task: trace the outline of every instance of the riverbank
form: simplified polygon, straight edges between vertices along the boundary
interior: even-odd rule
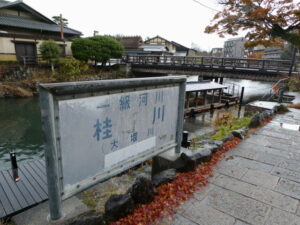
[[[80,81],[102,80],[105,79],[115,79],[128,78],[124,67],[118,67],[116,68],[95,69],[91,69],[84,73],[79,75],[73,76],[64,76],[58,73],[54,74],[47,70],[43,69],[35,69],[27,73],[24,79],[6,79],[0,80],[0,98],[26,98],[36,96],[38,95],[38,85],[41,83],[71,82]]]

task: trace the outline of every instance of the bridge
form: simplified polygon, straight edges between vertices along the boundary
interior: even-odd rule
[[[130,65],[130,71],[136,74],[163,75],[167,74],[196,75],[205,79],[224,78],[247,79],[265,81],[275,81],[287,77],[291,68],[291,61],[287,60],[275,60],[259,59],[237,58],[202,57],[163,56],[125,56],[124,61]],[[296,75],[296,72],[292,73]]]

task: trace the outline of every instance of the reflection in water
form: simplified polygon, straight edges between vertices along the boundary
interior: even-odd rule
[[[273,83],[269,82],[253,81],[249,80],[231,79],[224,79],[224,83],[226,86],[226,83],[232,83],[239,86],[240,87],[245,87],[244,99],[244,103],[249,103],[249,102],[257,100],[264,96],[265,94],[269,93]]]
[[[194,118],[186,118],[184,122],[184,130],[189,132],[189,139],[190,139],[198,135],[203,135],[207,133],[211,132],[215,129],[214,122],[215,121],[223,117],[223,115],[230,113],[234,118],[243,117],[244,115],[244,106],[239,113],[239,107],[237,106],[233,106],[227,109],[217,109],[212,112],[214,113],[208,112],[199,114]]]
[[[0,170],[10,167],[10,162],[9,151],[14,150],[17,154],[18,162],[22,162],[26,160],[30,160],[39,158],[43,157],[43,144],[41,128],[40,112],[37,100],[36,98],[30,98],[26,99],[0,99],[0,166]]]

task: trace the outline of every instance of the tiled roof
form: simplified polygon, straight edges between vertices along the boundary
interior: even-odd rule
[[[146,40],[145,43],[149,43],[150,41],[157,38],[163,40],[168,43],[172,44],[172,42],[166,39],[161,37],[161,36],[158,35],[154,37]]]
[[[133,37],[123,37],[120,39],[120,43],[124,46],[125,49],[138,49],[142,43],[143,41],[141,37],[139,36],[135,36]]]
[[[2,0],[0,2],[0,8],[6,7],[12,5],[14,5],[20,3],[20,1],[11,2]]]
[[[180,44],[173,41],[171,43],[176,47],[176,51],[187,51],[190,49]]]
[[[60,32],[60,26],[59,26],[55,24],[50,24],[33,20],[27,19],[22,17],[6,15],[1,15],[0,13],[0,26],[6,26],[19,28],[23,28],[37,30],[55,32]],[[74,35],[81,35],[81,32],[68,28],[65,27],[64,29],[64,33]]]

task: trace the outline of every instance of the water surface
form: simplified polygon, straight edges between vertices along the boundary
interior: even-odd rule
[[[36,159],[43,157],[43,140],[42,136],[41,127],[40,111],[37,98],[27,98],[25,99],[0,99],[0,170],[10,167],[10,159],[9,152],[13,150],[17,152],[17,158],[19,163],[23,163],[25,161]]]

